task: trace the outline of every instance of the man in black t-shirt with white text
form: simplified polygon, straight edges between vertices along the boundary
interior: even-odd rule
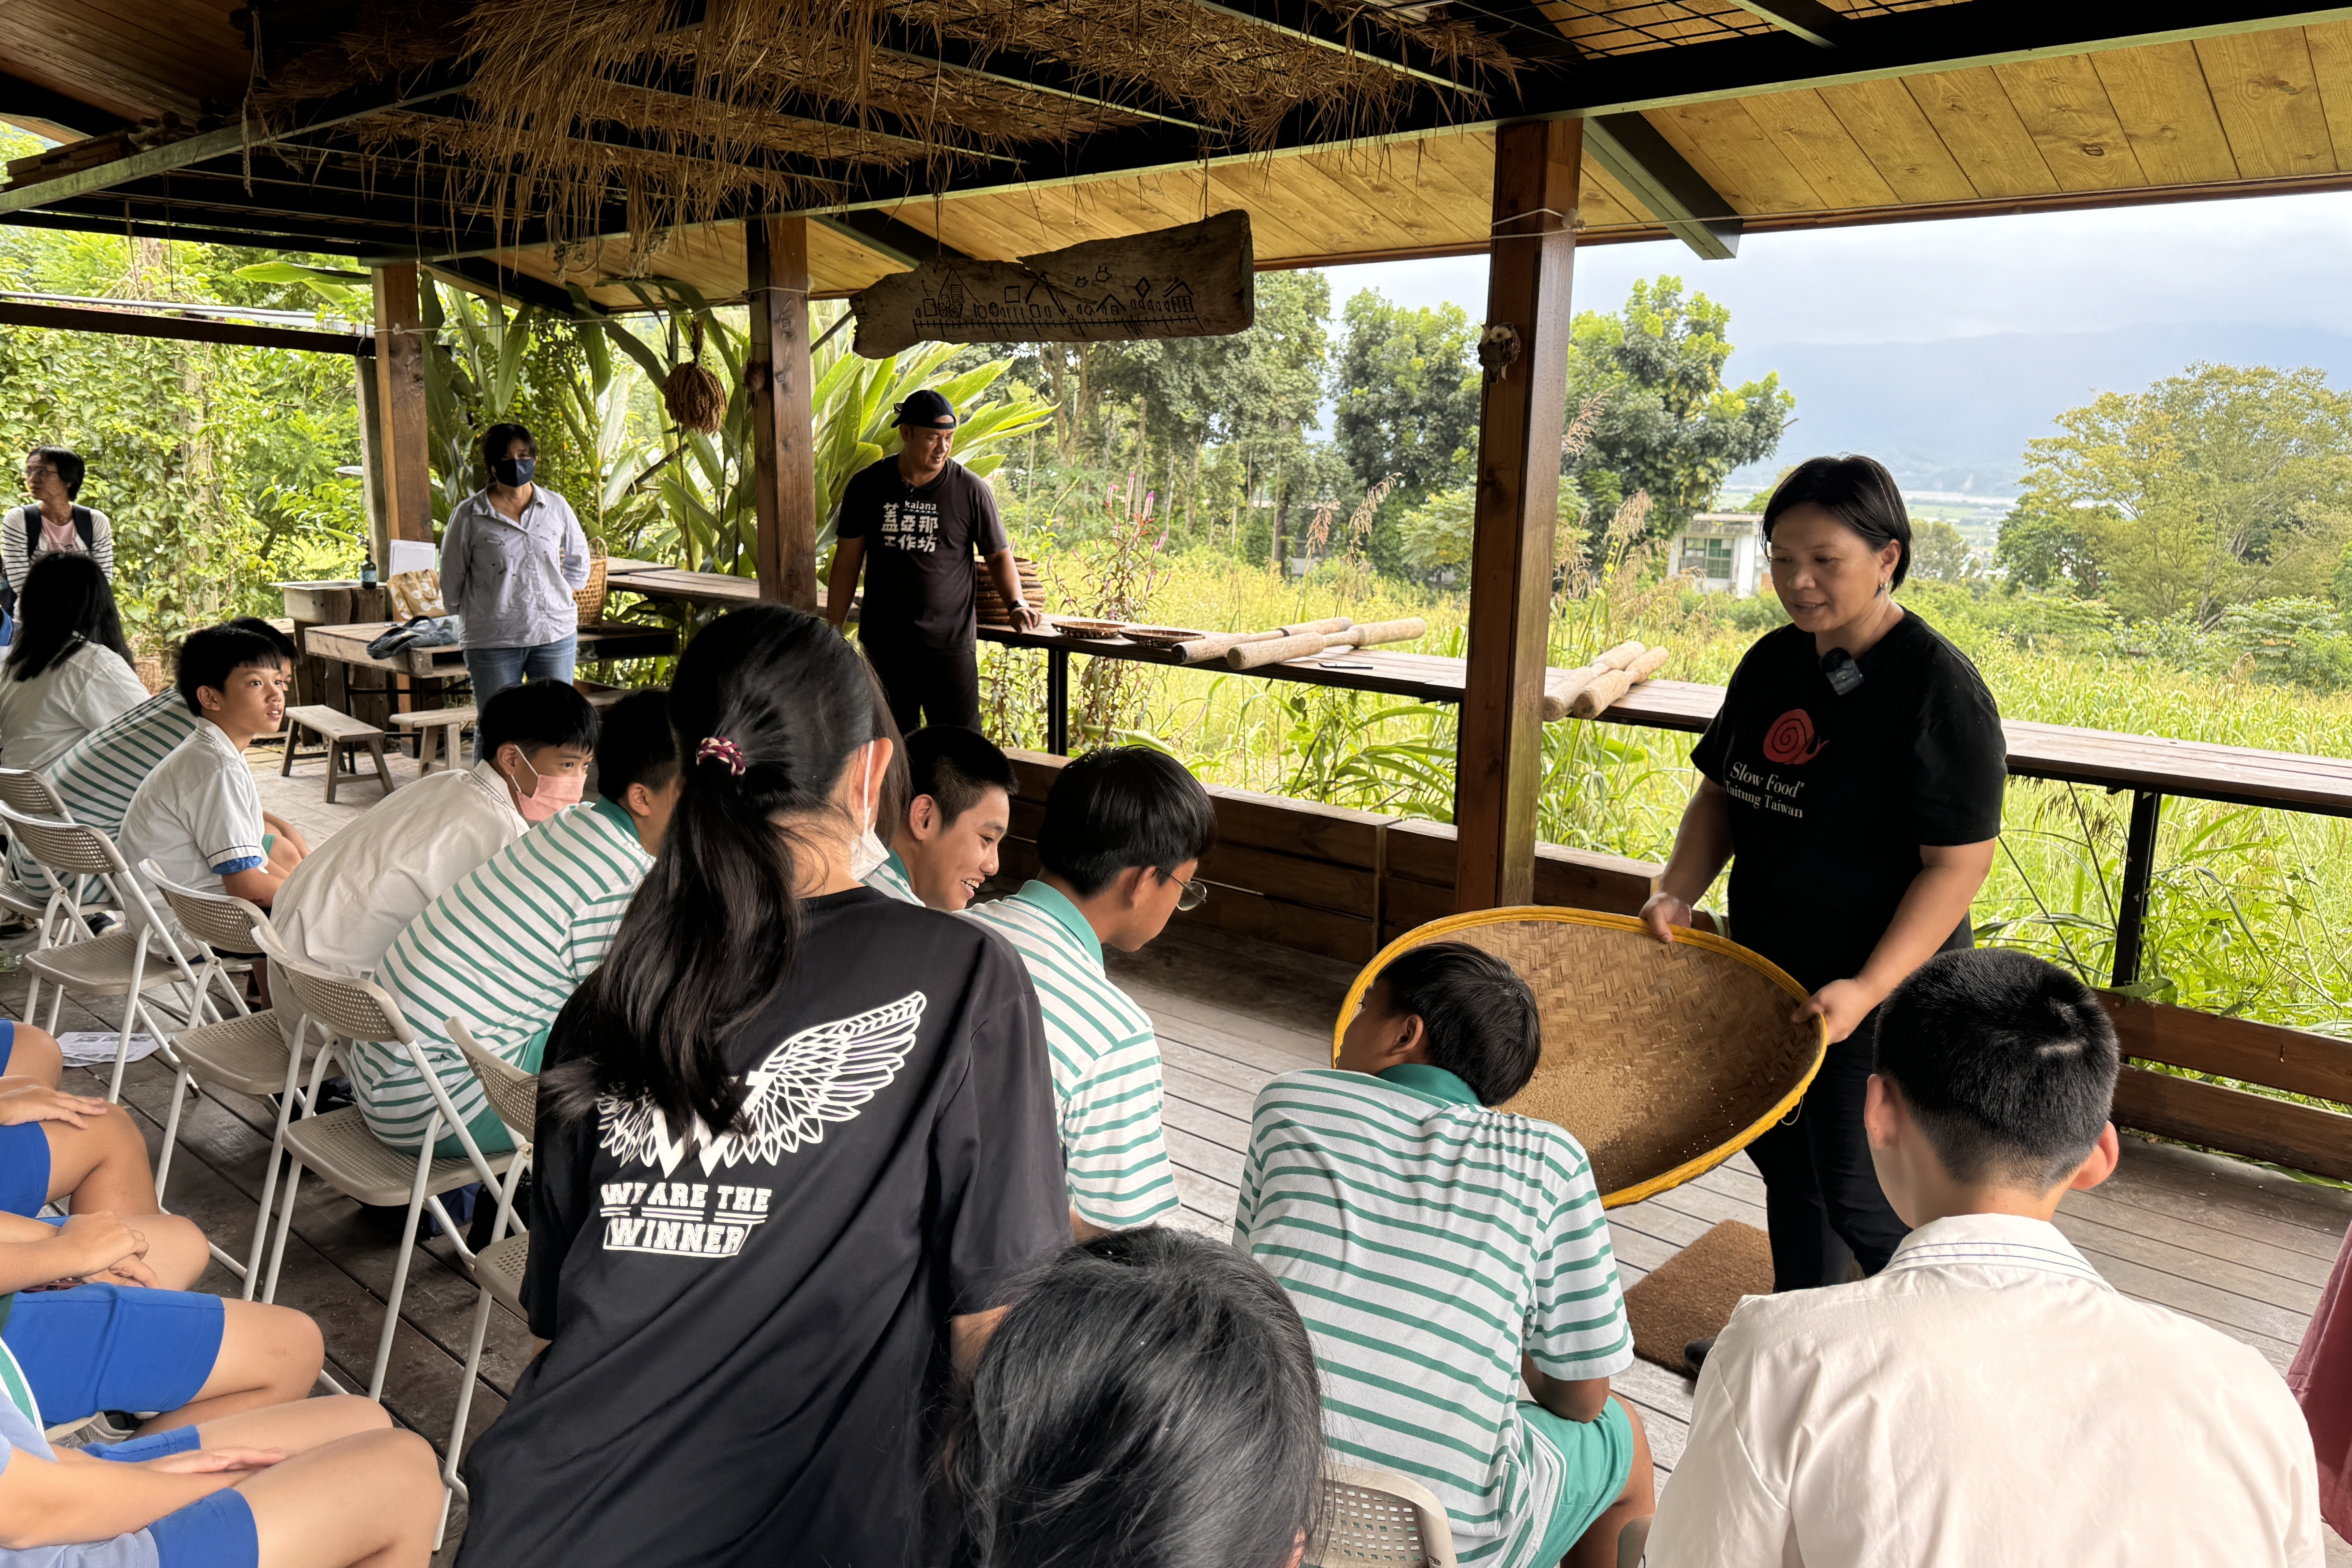
[[[940,393],[922,389],[896,407],[903,449],[860,470],[846,486],[838,516],[836,550],[827,591],[827,616],[836,629],[844,626],[862,567],[866,580],[860,616],[860,640],[888,696],[894,718],[903,732],[928,723],[979,728],[973,556],[978,554],[1019,630],[1034,629],[1040,617],[1023,597],[1014,559],[990,487],[950,457],[958,416]]]

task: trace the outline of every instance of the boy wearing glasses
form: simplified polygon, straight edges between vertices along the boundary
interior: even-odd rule
[[[1148,1014],[1107,977],[1102,949],[1135,952],[1158,936],[1177,910],[1198,907],[1207,889],[1194,879],[1216,832],[1213,809],[1205,789],[1173,757],[1144,746],[1101,749],[1068,764],[1049,791],[1037,843],[1041,874],[1011,897],[967,911],[1006,939],[1023,960],[1038,994],[1049,1047],[1070,1196],[1073,1233],[1077,1238],[1146,1225],[1179,1205],[1161,1127],[1162,1079],[1154,1026]]]

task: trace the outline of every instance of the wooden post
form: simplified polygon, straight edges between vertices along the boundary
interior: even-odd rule
[[[817,608],[815,498],[811,354],[807,310],[809,287],[807,221],[804,217],[751,219],[745,226],[750,316],[750,349],[745,375],[751,396],[751,442],[755,457],[754,507],[757,524],[757,566],[761,596],[814,612]]]
[[[1542,731],[1541,711],[1565,407],[1570,285],[1582,137],[1580,121],[1507,123],[1496,132],[1486,337],[1480,353],[1486,370],[1482,401],[1465,693],[1461,707],[1456,781],[1456,903],[1464,910],[1531,902]]]
[[[424,329],[419,302],[419,269],[415,263],[380,267],[373,270],[378,420],[382,481],[390,539],[430,542],[434,540],[427,405],[424,369]],[[378,561],[379,573],[389,574],[389,561]]]

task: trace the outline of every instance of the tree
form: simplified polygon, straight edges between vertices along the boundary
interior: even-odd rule
[[[2324,595],[2329,590],[2346,542],[2345,513],[2352,505],[2352,397],[2328,388],[2324,372],[2308,367],[2291,372],[2201,363],[2135,394],[2108,393],[2059,417],[2060,433],[2028,445],[2025,479],[2032,505],[2019,508],[2019,544],[2009,555],[2031,561],[2063,538],[2051,520],[2063,518],[2081,533],[2077,549],[2111,604],[2128,616],[2159,618],[2183,609],[2208,625],[2230,604],[2270,597]]]
[[[2042,593],[2065,593],[2094,599],[2103,594],[2104,580],[2098,563],[2098,537],[2112,518],[2094,510],[2051,504],[2046,498],[2029,491],[2000,522],[1995,556],[2011,587]]]
[[[1590,441],[1566,469],[1591,511],[1604,516],[1638,490],[1652,496],[1649,533],[1664,538],[1712,501],[1722,481],[1733,469],[1772,455],[1793,412],[1794,397],[1780,387],[1776,374],[1727,387],[1720,374],[1733,349],[1727,337],[1729,311],[1700,293],[1685,300],[1679,278],[1637,280],[1622,312],[1583,312],[1572,322],[1568,405],[1574,409],[1597,394],[1603,399]]]
[[[1399,495],[1423,496],[1437,487],[1465,481],[1475,462],[1480,403],[1480,379],[1471,356],[1474,330],[1464,310],[1450,301],[1434,309],[1397,306],[1373,289],[1352,295],[1344,309],[1344,337],[1336,373],[1335,442],[1360,482],[1368,488],[1388,476],[1397,476]]]
[[[1936,581],[1958,582],[1971,574],[1969,552],[1966,541],[1953,523],[1944,520],[1927,520],[1915,526],[1911,555],[1911,575]]]

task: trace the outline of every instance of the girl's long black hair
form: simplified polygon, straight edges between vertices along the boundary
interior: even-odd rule
[[[963,1515],[971,1563],[989,1568],[1282,1568],[1315,1525],[1324,1455],[1320,1404],[1310,1338],[1282,1288],[1255,1263],[1230,1247],[1160,1226],[1103,1236],[1062,1254],[1005,1316],[982,1354],[942,1463]]]
[[[38,557],[28,571],[19,601],[23,613],[5,661],[8,679],[28,681],[61,659],[77,644],[86,642],[111,649],[129,666],[132,660],[111,590],[100,565],[87,554],[58,552]]]
[[[830,794],[856,750],[890,732],[863,660],[821,617],[766,604],[727,613],[698,633],[677,663],[668,702],[685,782],[659,855],[624,918],[607,958],[573,1002],[573,1026],[584,1029],[587,1050],[545,1073],[550,1114],[561,1121],[588,1116],[599,1096],[653,1100],[674,1128],[696,1117],[715,1132],[733,1126],[746,1094],[722,1051],[730,1032],[771,1002],[790,975],[800,936],[794,825],[836,813]]]

